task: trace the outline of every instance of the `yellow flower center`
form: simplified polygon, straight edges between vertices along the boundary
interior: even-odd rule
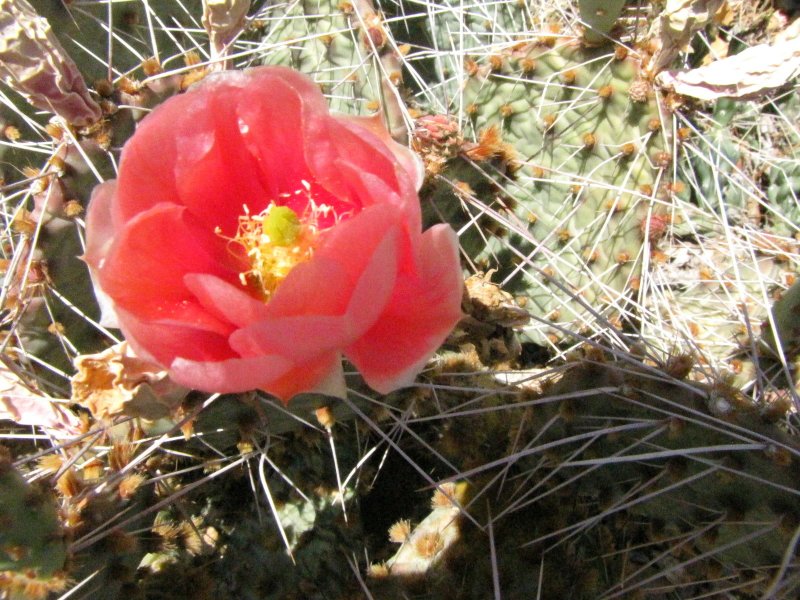
[[[245,205],[245,214],[239,217],[237,234],[232,241],[243,247],[252,267],[238,275],[242,284],[258,293],[267,302],[295,266],[310,259],[313,254],[318,231],[314,220],[304,222],[298,217],[297,213],[288,207],[271,204],[258,215],[251,215]]]
[[[288,206],[271,202],[263,211],[256,215],[251,214],[247,204],[243,205],[243,214],[239,216],[236,235],[232,238],[224,235],[218,226],[214,232],[229,242],[241,246],[249,260],[250,268],[238,274],[241,284],[259,296],[264,302],[268,302],[279,286],[296,266],[311,259],[318,244],[321,231],[351,216],[352,211],[340,212],[324,202],[315,201],[315,195],[309,182],[300,180],[301,187],[291,193],[282,193],[278,195],[284,202],[289,202],[294,198],[305,196],[304,208],[300,215]]]

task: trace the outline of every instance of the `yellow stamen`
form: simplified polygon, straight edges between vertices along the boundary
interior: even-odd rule
[[[315,223],[302,221],[294,211],[287,207],[271,204],[259,215],[250,215],[245,205],[245,214],[239,217],[238,230],[232,241],[242,246],[250,260],[252,269],[239,274],[242,285],[254,288],[267,302],[295,266],[310,259],[313,254],[318,231]]]

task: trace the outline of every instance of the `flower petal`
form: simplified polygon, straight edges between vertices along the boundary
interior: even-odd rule
[[[340,316],[317,316],[309,315],[272,318],[266,321],[256,322],[234,332],[230,338],[231,347],[244,356],[255,356],[261,354],[274,354],[284,356],[296,364],[306,362],[324,353],[339,347],[342,340],[352,339],[348,321]]]
[[[136,355],[168,367],[177,356],[196,361],[219,361],[237,356],[230,348],[227,336],[217,332],[176,323],[147,320],[142,320],[122,309],[117,308],[120,325]]]
[[[326,102],[319,89],[308,79],[289,69],[250,70],[253,81],[241,90],[237,105],[238,128],[245,144],[257,161],[267,194],[275,201],[282,194],[292,194],[299,188],[301,181],[311,182],[313,178],[304,156],[304,146],[308,131],[320,127],[317,122],[328,118]],[[269,101],[265,102],[264,94],[268,89]]]
[[[266,319],[267,311],[265,304],[247,294],[243,289],[212,275],[196,273],[191,273],[184,276],[184,283],[190,292],[195,296],[202,306],[217,318],[223,321],[229,322],[238,327],[244,327],[251,323]]]
[[[167,204],[160,204],[130,220],[122,230],[98,272],[98,279],[104,291],[113,298],[118,306],[141,318],[163,320],[192,321],[185,324],[221,332],[219,322],[202,309],[184,284],[183,277],[188,272],[209,273],[225,279],[236,277],[213,253],[220,254],[225,252],[214,248],[210,235],[192,223],[184,207]]]
[[[325,232],[325,237],[311,262],[298,265],[281,285],[268,305],[270,317],[306,315],[344,315],[352,299],[354,290],[369,265],[373,264],[374,271],[372,284],[376,291],[385,289],[386,282],[380,282],[379,278],[395,279],[397,255],[390,247],[384,247],[379,256],[372,257],[383,240],[391,235],[402,221],[402,216],[398,210],[390,205],[380,205],[365,210]],[[375,294],[372,301],[381,308],[387,300]]]
[[[370,199],[364,203],[364,207],[389,204],[394,206],[405,213],[403,220],[409,233],[417,233],[422,229],[421,218],[421,210],[418,198],[414,192],[411,199],[398,193],[377,176],[359,169],[357,165],[345,160],[337,160],[336,166],[340,173],[347,177],[351,191],[355,196]]]
[[[218,228],[226,235],[233,237],[237,230],[239,215],[244,214],[244,204],[252,214],[258,214],[268,205],[270,198],[260,181],[256,160],[250,153],[242,140],[235,112],[235,98],[239,90],[229,87],[222,93],[208,95],[206,111],[213,115],[214,123],[209,123],[209,130],[193,128],[177,140],[183,146],[174,170],[179,199],[210,232]]]
[[[385,189],[391,190],[393,195],[399,195],[406,201],[412,198],[417,205],[414,183],[407,181],[407,174],[390,150],[379,138],[366,128],[346,120],[330,119],[324,126],[310,132],[306,140],[306,155],[315,180],[337,197],[349,198],[356,206],[367,206],[383,201],[382,197],[371,193],[367,185],[352,185],[360,180],[351,178],[353,173],[368,175],[370,179],[380,182]],[[346,171],[341,170],[343,165],[347,166]]]
[[[366,129],[380,139],[394,155],[398,163],[405,171],[408,177],[414,184],[415,189],[419,189],[424,181],[425,173],[424,163],[419,155],[408,147],[395,141],[384,123],[384,117],[379,113],[369,116],[335,115],[334,118],[346,127],[353,127]]]
[[[345,356],[356,366],[372,389],[385,393],[412,383],[414,378],[462,316],[460,308],[463,286],[460,270],[453,267],[458,264],[458,246],[456,234],[447,226],[439,225],[430,229],[422,235],[419,254],[421,258],[418,277],[406,275],[400,278],[388,306],[372,328],[360,339],[344,350]]]
[[[118,320],[114,307],[114,300],[103,290],[98,281],[98,268],[101,267],[116,235],[116,229],[113,224],[112,215],[112,205],[116,188],[116,180],[110,180],[95,187],[92,193],[86,217],[86,230],[92,234],[86,237],[86,250],[82,258],[88,265],[94,291],[101,313],[100,324],[105,327],[119,328]]]
[[[93,268],[100,268],[117,232],[111,218],[112,212],[112,204],[117,186],[115,180],[109,180],[95,187],[91,195],[86,217],[86,228],[93,234],[87,238],[86,250],[83,259]]]
[[[193,388],[216,393],[237,393],[255,389],[269,390],[275,381],[279,381],[289,373],[292,365],[289,361],[278,356],[263,355],[249,358],[234,358],[220,361],[190,360],[183,358],[176,358],[169,366],[169,373],[174,382]]]
[[[231,347],[245,357],[266,354],[285,356],[296,366],[293,379],[267,389],[281,397],[295,389],[296,381],[314,381],[317,366],[333,355],[339,356],[339,349],[350,344],[370,328],[381,313],[394,288],[397,268],[399,229],[394,220],[397,211],[388,206],[366,211],[336,229],[319,252],[323,255],[295,269],[306,268],[299,273],[293,272],[282,286],[296,282],[295,287],[282,295],[285,310],[291,310],[293,314],[280,317],[281,306],[273,306],[285,288],[281,288],[267,308],[269,319],[254,322],[233,333],[230,339]],[[318,293],[330,283],[339,284],[339,293],[349,292],[349,300],[339,313],[328,314],[320,310],[319,299],[329,295]],[[343,378],[328,373],[326,382],[313,385],[326,393],[343,394]],[[337,272],[338,278],[330,278],[331,272]]]
[[[306,392],[313,392],[342,397],[347,392],[344,385],[340,353],[334,352],[320,357],[313,362],[300,365],[284,374],[285,375],[257,387],[276,396],[286,404],[295,395]]]

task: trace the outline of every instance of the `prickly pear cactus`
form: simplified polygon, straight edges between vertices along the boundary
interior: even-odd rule
[[[627,596],[662,593],[714,595],[730,588],[744,594],[792,597],[799,587],[786,571],[773,566],[795,564],[790,557],[800,518],[796,502],[799,478],[797,441],[780,430],[786,406],[753,403],[732,387],[693,385],[680,379],[692,368],[690,356],[676,356],[659,368],[648,367],[626,356],[622,361],[610,360],[598,349],[589,349],[558,373],[529,374],[518,396],[512,402],[509,389],[497,384],[494,395],[485,394],[492,383],[484,378],[480,400],[465,389],[465,374],[459,375],[452,363],[442,367],[453,394],[437,394],[441,407],[469,412],[453,419],[438,418],[429,439],[445,478],[470,482],[470,495],[462,500],[465,509],[453,524],[460,537],[439,563],[429,559],[426,568],[403,574],[409,551],[397,553],[398,575],[391,578],[392,568],[372,567],[377,586],[387,598],[402,597],[385,591],[394,585],[425,598],[439,598],[458,589],[459,597],[482,598],[495,584],[509,598],[595,598],[623,591]],[[392,531],[412,532],[405,540],[432,526],[433,514],[417,527],[396,525]],[[430,417],[420,403],[418,417]],[[468,374],[473,365],[461,366]]]
[[[179,3],[172,0],[138,0],[120,3],[91,3],[80,5],[42,0],[29,0],[36,12],[48,20],[65,49],[75,61],[89,83],[104,79],[116,79],[122,75],[129,75],[147,59],[155,59],[149,66],[159,65],[167,68],[181,66],[181,53],[199,48],[192,41],[202,14],[202,0],[183,0]]]
[[[58,507],[46,489],[28,483],[12,465],[7,450],[0,447],[0,549],[0,594],[12,600],[44,600],[50,592],[61,592],[67,587],[67,580],[64,573],[67,550],[64,534],[58,516]]]
[[[764,119],[773,137],[777,137],[775,156],[767,160],[765,168],[769,181],[766,192],[769,209],[764,211],[768,230],[778,235],[797,239],[800,234],[800,166],[797,148],[800,143],[800,136],[795,125],[800,115],[800,100],[794,90],[776,99],[771,106],[774,114]]]
[[[785,291],[772,307],[770,323],[766,324],[763,340],[775,354],[782,354],[790,360],[800,354],[800,282],[796,282]]]
[[[771,213],[770,217],[771,225],[770,229],[779,235],[795,238],[798,234],[798,223],[800,223],[800,166],[795,158],[790,160],[777,161],[770,170],[770,184],[767,190],[767,197],[771,205],[781,206],[782,210]]]
[[[486,56],[465,58],[467,77],[454,110],[463,110],[466,122],[464,137],[478,146],[467,150],[467,158],[503,157],[501,171],[491,162],[477,169],[495,181],[495,202],[486,206],[477,202],[474,190],[480,184],[478,175],[467,176],[459,188],[463,158],[455,158],[452,175],[445,169],[442,176],[451,178],[466,210],[462,239],[467,248],[481,248],[470,257],[480,269],[498,268],[506,289],[521,297],[536,321],[523,330],[527,338],[540,344],[559,344],[568,330],[588,336],[601,327],[602,319],[616,320],[631,309],[626,298],[638,289],[641,267],[650,247],[664,235],[667,225],[665,202],[670,198],[670,118],[660,110],[654,89],[640,74],[639,60],[621,46],[614,48],[587,48],[576,38],[559,38],[554,34]],[[487,234],[485,222],[495,222]]]
[[[287,408],[255,394],[217,397],[191,393],[181,402],[161,403],[168,416],[150,422],[139,413],[79,409],[86,431],[38,459],[20,460],[25,479],[0,459],[0,532],[0,548],[5,554],[0,586],[12,598],[39,598],[61,590],[91,598],[354,598],[471,598],[716,597],[797,597],[798,449],[786,394],[763,393],[753,401],[686,352],[655,359],[679,344],[665,332],[672,327],[699,354],[729,356],[751,347],[795,360],[796,191],[792,127],[772,148],[743,144],[749,121],[765,117],[753,104],[726,103],[704,118],[652,86],[641,70],[649,50],[615,43],[612,3],[492,2],[385,3],[318,1],[254,3],[238,39],[217,58],[202,24],[200,2],[37,3],[86,77],[103,117],[89,126],[65,127],[10,95],[2,108],[4,181],[4,347],[51,391],[64,390],[74,356],[111,342],[100,328],[80,254],[84,205],[95,182],[113,175],[114,159],[143,113],[221,65],[285,64],[315,77],[335,110],[355,114],[382,113],[399,140],[409,113],[417,117],[412,142],[426,163],[428,178],[421,194],[428,217],[456,225],[468,271],[465,320],[416,387],[379,398],[349,375],[350,397],[340,402],[312,395],[295,398]],[[647,344],[632,345],[613,334],[614,352],[584,347],[548,371],[519,371],[524,339],[559,348],[576,335],[607,339],[606,325],[624,325]],[[791,98],[773,105],[774,123],[795,123]],[[25,478],[51,485],[58,503],[44,502]],[[29,431],[10,425],[3,430],[30,453]],[[779,295],[773,314],[780,345],[762,321]],[[687,380],[693,369],[711,372],[707,385]]]
[[[641,322],[642,335],[654,346],[669,351],[670,347],[679,347],[703,356],[711,371],[740,375],[737,356],[754,352],[772,304],[794,281],[800,268],[797,256],[799,246],[794,234],[793,213],[795,209],[789,183],[793,160],[790,156],[767,159],[744,139],[755,120],[774,138],[774,152],[784,153],[791,134],[777,132],[784,119],[758,113],[758,106],[749,102],[720,100],[710,115],[695,114],[696,124],[680,114],[683,136],[682,153],[676,165],[676,193],[669,223],[670,237],[651,257],[649,274],[655,290],[642,299],[644,312],[652,317]],[[757,182],[769,173],[769,185],[764,191]]]

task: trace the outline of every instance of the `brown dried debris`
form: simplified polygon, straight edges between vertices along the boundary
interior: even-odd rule
[[[120,415],[139,417],[152,420],[168,416],[179,407],[188,390],[172,382],[161,366],[136,356],[126,343],[122,342],[98,354],[78,356],[74,361],[77,373],[72,379],[72,401],[88,409],[96,419],[108,419]]]

